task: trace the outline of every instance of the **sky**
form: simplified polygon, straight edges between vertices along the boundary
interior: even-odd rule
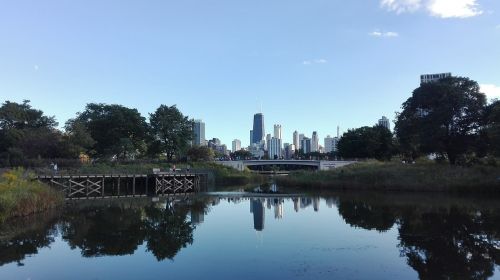
[[[342,130],[375,124],[383,114],[393,121],[401,105],[419,85],[419,74],[450,72],[454,75],[468,77],[478,82],[489,98],[500,98],[500,0],[254,0],[250,1],[218,0],[136,0],[76,0],[16,1],[0,0],[0,102],[30,100],[33,107],[55,116],[61,126],[91,102],[118,104],[138,109],[145,118],[162,104],[177,106],[184,115],[206,122],[206,139],[217,137],[230,147],[232,139],[241,139],[243,147],[248,145],[253,115],[262,109],[265,119],[266,133],[272,133],[273,124],[282,124],[284,142],[292,142],[292,133],[296,130],[309,136],[316,130],[321,138],[336,134],[336,126]]]

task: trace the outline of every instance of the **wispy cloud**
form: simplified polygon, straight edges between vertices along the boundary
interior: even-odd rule
[[[421,7],[421,0],[382,0],[380,5],[390,11],[396,12],[398,14],[408,12],[413,12],[417,10]]]
[[[328,61],[327,60],[323,58],[318,58],[320,59],[305,60],[301,63],[304,65],[321,64],[326,64]]]
[[[376,30],[374,31],[369,33],[370,36],[375,37],[397,37],[400,35],[396,32],[392,32],[392,31],[387,32],[383,32]]]
[[[433,16],[443,18],[467,18],[477,16],[483,14],[483,12],[480,8],[478,2],[480,0],[381,0],[380,5],[389,11],[399,14],[407,12],[414,12],[423,8]]]
[[[486,94],[486,95],[489,99],[493,99],[495,98],[500,99],[500,86],[497,86],[493,84],[481,84],[480,87],[481,91]]]

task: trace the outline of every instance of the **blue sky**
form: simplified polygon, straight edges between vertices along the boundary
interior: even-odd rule
[[[420,74],[446,72],[469,77],[479,82],[489,97],[500,97],[500,2],[496,0],[361,0],[348,1],[328,0],[267,0],[239,1],[229,0],[137,1],[87,0],[0,1],[0,101],[30,99],[34,107],[39,108],[63,123],[90,102],[114,103],[137,108],[145,117],[161,104],[177,105],[185,115],[206,121],[206,138],[218,137],[229,146],[234,138],[241,139],[244,146],[248,144],[253,114],[259,111],[261,102],[265,119],[266,131],[270,132],[274,123],[282,124],[285,142],[290,142],[293,130],[309,135],[316,129],[321,138],[334,133],[338,124],[342,130],[374,124],[383,114],[393,120],[395,113],[418,85]]]

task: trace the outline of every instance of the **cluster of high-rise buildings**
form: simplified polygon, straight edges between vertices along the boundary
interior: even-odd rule
[[[320,139],[317,131],[314,130],[310,138],[304,134],[294,130],[292,138],[292,143],[284,143],[282,126],[276,123],[273,128],[273,133],[266,134],[264,123],[264,115],[261,113],[256,113],[253,118],[253,125],[249,135],[250,144],[247,148],[242,147],[241,140],[235,138],[232,142],[232,149],[228,149],[218,138],[214,138],[208,141],[205,138],[205,123],[200,120],[195,120],[193,124],[193,133],[194,137],[192,144],[196,146],[207,146],[211,148],[222,155],[229,156],[230,152],[235,152],[244,149],[251,153],[253,158],[263,159],[267,155],[269,159],[292,159],[298,154],[307,154],[316,152],[323,153],[333,153],[337,152],[337,147],[340,137],[339,127],[337,126],[336,136],[327,135],[324,139],[323,145],[320,145]],[[420,75],[420,83],[423,84],[439,81],[441,79],[451,77],[452,73],[438,73],[436,74],[424,74]],[[390,121],[386,116],[382,116],[375,125],[386,127],[389,131],[391,128]]]
[[[263,158],[267,153],[268,159],[289,159],[294,158],[298,151],[304,154],[315,152],[324,153],[337,152],[337,145],[339,138],[339,130],[337,126],[337,136],[332,138],[329,134],[324,140],[324,146],[320,145],[320,139],[317,130],[313,132],[310,138],[297,131],[293,131],[292,143],[284,143],[282,126],[279,124],[275,124],[274,127],[273,134],[266,134],[264,124],[264,116],[261,112],[254,115],[253,122],[253,128],[250,132],[250,143],[248,150],[254,158]]]
[[[327,135],[323,140],[323,144],[320,144],[320,137],[317,131],[313,131],[311,136],[309,137],[302,133],[294,131],[292,137],[292,143],[284,142],[282,124],[275,124],[273,127],[273,133],[266,134],[264,123],[264,114],[258,113],[253,116],[253,125],[250,131],[250,145],[247,147],[242,147],[241,140],[235,138],[232,142],[231,150],[217,138],[206,141],[205,136],[205,123],[200,120],[195,120],[193,124],[193,132],[194,138],[192,144],[198,146],[207,146],[220,154],[227,156],[232,152],[243,150],[250,152],[253,158],[262,159],[266,157],[270,159],[294,159],[298,154],[323,153],[336,153],[340,135],[339,127],[337,126],[336,136]],[[387,117],[383,116],[378,121],[378,125],[383,126],[390,130],[390,121]]]

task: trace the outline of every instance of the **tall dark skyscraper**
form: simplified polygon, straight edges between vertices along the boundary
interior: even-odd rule
[[[264,117],[262,113],[258,113],[254,115],[253,127],[252,140],[252,144],[254,143],[258,143],[262,140],[263,140],[265,135],[264,122]]]

